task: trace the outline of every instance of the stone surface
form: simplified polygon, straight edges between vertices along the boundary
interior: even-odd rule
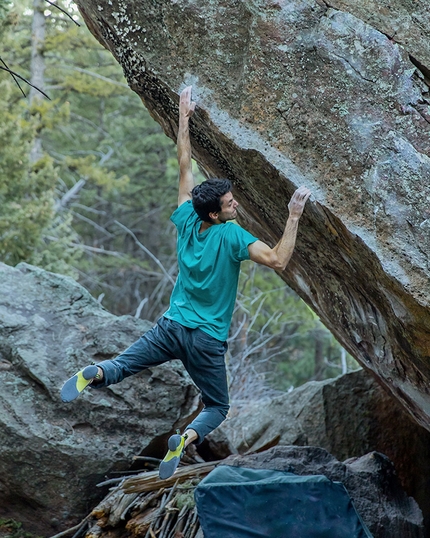
[[[237,415],[224,422],[217,435],[220,439],[224,433],[236,450],[243,454],[248,452],[259,451],[262,447],[280,445],[315,446],[324,448],[340,461],[375,451],[382,453],[392,461],[403,489],[418,502],[424,516],[427,536],[430,536],[430,509],[428,501],[430,494],[430,433],[415,423],[399,404],[393,400],[364,369],[337,378],[319,382],[310,382],[288,393],[279,396],[266,403],[251,404]]]
[[[129,468],[132,457],[170,432],[176,424],[181,425],[196,408],[196,390],[179,365],[157,367],[125,380],[120,384],[100,390],[86,390],[76,401],[66,404],[61,401],[59,391],[64,381],[84,366],[94,361],[113,357],[128,346],[150,327],[149,323],[127,316],[117,317],[109,313],[85,290],[73,280],[22,264],[13,268],[0,263],[0,516],[13,518],[24,523],[26,530],[47,535],[78,521],[102,494],[95,486],[108,473]]]
[[[430,315],[429,256],[430,248],[430,128],[428,76],[430,43],[427,37],[430,18],[426,3],[405,0],[356,2],[339,0],[329,4],[318,0],[251,0],[171,1],[77,0],[89,29],[118,58],[130,85],[171,138],[176,138],[178,93],[186,84],[192,84],[197,107],[190,126],[194,158],[208,175],[230,177],[241,205],[240,223],[272,246],[283,232],[289,198],[296,187],[303,183],[314,191],[301,220],[296,250],[282,278],[302,296],[354,357],[367,368],[421,425],[430,430]]]
[[[429,12],[428,5],[424,2],[412,2],[408,0],[398,0],[394,2],[390,0],[363,0],[359,2],[352,0],[333,0],[325,3],[333,8],[350,13],[384,34],[391,40],[406,49],[410,56],[412,61],[418,65],[429,82],[430,78],[430,46],[428,36]]]
[[[292,471],[300,475],[322,474],[332,480],[342,482],[349,494],[358,512],[368,527],[374,538],[423,538],[422,515],[415,501],[403,492],[390,461],[380,453],[373,452],[359,458],[355,458],[341,463],[324,449],[315,447],[303,447],[279,446],[262,453],[246,456],[232,456],[222,463],[259,469],[263,468]]]

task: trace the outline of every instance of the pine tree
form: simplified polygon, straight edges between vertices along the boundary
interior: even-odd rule
[[[55,187],[56,179],[51,160],[47,158],[41,160],[31,166],[29,160],[30,145],[33,139],[33,130],[31,124],[10,109],[11,82],[4,79],[0,84],[0,91],[2,95],[0,102],[0,254],[2,261],[12,265],[24,260],[30,261],[33,250],[40,246],[44,228],[48,226],[53,216],[53,195]]]
[[[46,153],[33,151],[44,127],[51,124],[49,113],[52,105],[40,100],[34,100],[31,106],[23,94],[28,89],[23,82],[2,70],[0,77],[1,98],[0,105],[0,255],[3,262],[13,265],[22,261],[37,264],[49,270],[73,274],[72,262],[79,256],[80,251],[70,244],[76,236],[72,229],[70,216],[66,214],[58,215],[56,208],[56,190],[58,175],[52,158]],[[8,61],[3,63],[13,71],[28,79],[30,42],[20,26],[19,10],[0,11],[4,15],[0,21],[0,34],[4,50]]]
[[[46,44],[47,75],[52,96],[60,109],[67,106],[70,112],[69,121],[45,132],[44,146],[55,159],[62,181],[59,187],[63,197],[80,183],[79,196],[70,200],[69,206],[73,214],[73,225],[79,236],[84,255],[78,266],[80,281],[112,311],[119,314],[134,313],[139,309],[142,316],[153,319],[166,308],[171,289],[172,276],[166,277],[166,272],[175,270],[174,243],[169,217],[175,206],[177,197],[177,167],[175,147],[150,116],[137,96],[130,91],[117,64],[111,55],[97,44],[86,28],[70,25],[60,14],[51,19]]]

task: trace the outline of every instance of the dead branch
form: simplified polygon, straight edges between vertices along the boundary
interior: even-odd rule
[[[73,18],[69,13],[59,6],[49,0],[45,0],[47,3],[61,11],[63,13],[75,23],[79,28],[80,26],[80,24],[76,21]]]
[[[64,209],[71,201],[72,199],[76,197],[79,192],[84,186],[86,183],[85,179],[82,178],[74,184],[72,188],[68,190],[56,204],[55,209],[57,212]]]
[[[16,83],[15,77],[16,77],[23,81],[27,84],[32,87],[43,95],[49,100],[51,100],[49,96],[40,89],[39,88],[35,86],[26,79],[7,67],[1,66],[0,64],[0,69],[5,71],[9,73],[15,81]],[[20,88],[20,89],[22,93],[22,89]]]
[[[125,493],[135,493],[152,491],[163,487],[167,488],[173,486],[176,482],[181,483],[192,478],[199,477],[203,477],[213,470],[216,466],[220,464],[220,460],[216,462],[207,462],[183,467],[178,469],[172,477],[166,480],[160,480],[158,476],[158,471],[149,472],[133,477],[126,479],[121,487]]]
[[[86,523],[87,523],[91,516],[91,514],[87,516],[80,522],[80,523],[75,526],[64,531],[49,538],[61,538],[70,534],[75,531],[80,532],[83,528]]]
[[[24,97],[26,97],[26,95],[22,88],[21,87],[18,81],[15,77],[14,74],[11,73],[11,75],[17,85]],[[4,65],[5,68],[9,69],[7,65],[2,58],[0,58],[0,62]]]
[[[133,536],[141,536],[147,538],[194,538],[201,535],[200,524],[194,502],[194,489],[201,479],[214,469],[221,461],[189,465],[178,469],[170,479],[161,481],[158,477],[158,472],[144,472],[135,477],[125,478],[122,483],[113,489],[110,493],[98,506],[94,508],[89,517],[94,518],[86,535],[89,538],[108,538],[112,532],[123,530]],[[83,529],[82,525],[86,520],[72,530]]]
[[[135,243],[146,253],[150,256],[153,261],[158,265],[167,279],[168,279],[172,286],[174,286],[175,282],[169,273],[168,273],[163,265],[158,258],[141,243],[133,232],[128,228],[119,222],[115,220],[115,223],[119,226],[134,239]]]

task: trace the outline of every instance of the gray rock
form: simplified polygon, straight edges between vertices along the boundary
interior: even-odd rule
[[[133,455],[139,454],[145,447],[166,435],[177,425],[181,425],[196,408],[196,390],[179,365],[169,365],[148,370],[117,385],[98,390],[87,389],[76,401],[66,404],[61,401],[59,391],[64,381],[80,369],[93,361],[112,358],[132,343],[150,327],[149,323],[126,316],[117,317],[109,313],[84,289],[70,278],[56,275],[22,263],[15,268],[0,264],[0,436],[0,515],[14,518],[23,522],[27,529],[34,532],[51,534],[59,525],[63,528],[78,521],[102,494],[95,486],[108,472],[128,469]]]
[[[341,463],[324,449],[315,447],[303,447],[279,446],[259,454],[244,456],[232,456],[225,460],[225,464],[261,469],[289,470],[301,475],[323,474],[332,480],[342,482],[349,494],[358,512],[375,538],[424,538],[422,515],[418,506],[412,498],[408,498],[400,486],[391,463],[384,455],[374,452],[358,458]]]
[[[430,510],[428,501],[430,494],[430,433],[415,423],[399,404],[393,401],[371,376],[361,370],[337,378],[319,382],[311,382],[267,402],[251,404],[223,423],[217,436],[225,435],[240,453],[259,451],[268,446],[283,445],[311,446],[322,447],[341,461],[375,451],[382,453],[392,461],[402,488],[418,502],[425,518],[425,526],[430,534]]]
[[[216,461],[224,459],[233,454],[238,454],[239,452],[236,447],[231,441],[229,436],[233,433],[230,428],[224,429],[222,425],[206,436],[205,440],[198,446],[198,454],[203,457],[204,461]]]
[[[359,2],[352,0],[333,0],[329,3],[332,8],[350,13],[381,32],[394,42],[399,44],[405,48],[417,64],[421,66],[424,74],[429,78],[430,54],[430,47],[426,29],[429,22],[429,15],[428,6],[423,2],[418,2],[412,6],[408,0],[398,0],[394,2],[390,0],[363,0]]]
[[[90,31],[118,58],[130,85],[171,138],[176,137],[179,90],[191,83],[197,108],[190,125],[193,153],[205,174],[232,178],[242,210],[239,221],[271,246],[277,242],[284,228],[289,198],[296,187],[303,183],[314,190],[301,221],[296,251],[282,278],[303,297],[355,358],[378,377],[381,383],[421,425],[430,430],[429,358],[430,310],[429,262],[430,242],[430,141],[429,90],[426,82],[429,71],[430,44],[427,38],[430,16],[426,3],[400,0],[378,2],[339,0],[329,5],[321,0],[247,1],[193,0],[169,1],[77,0]]]

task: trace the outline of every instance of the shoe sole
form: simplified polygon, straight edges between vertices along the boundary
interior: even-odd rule
[[[63,402],[68,402],[72,401],[77,398],[84,389],[89,385],[96,375],[98,371],[98,367],[94,365],[91,365],[80,371],[68,380],[66,381],[61,390],[60,394]]]
[[[159,467],[159,477],[161,480],[165,480],[169,478],[173,475],[176,470],[178,466],[183,453],[185,440],[181,435],[177,434],[171,436],[168,441],[168,446],[169,450]]]

